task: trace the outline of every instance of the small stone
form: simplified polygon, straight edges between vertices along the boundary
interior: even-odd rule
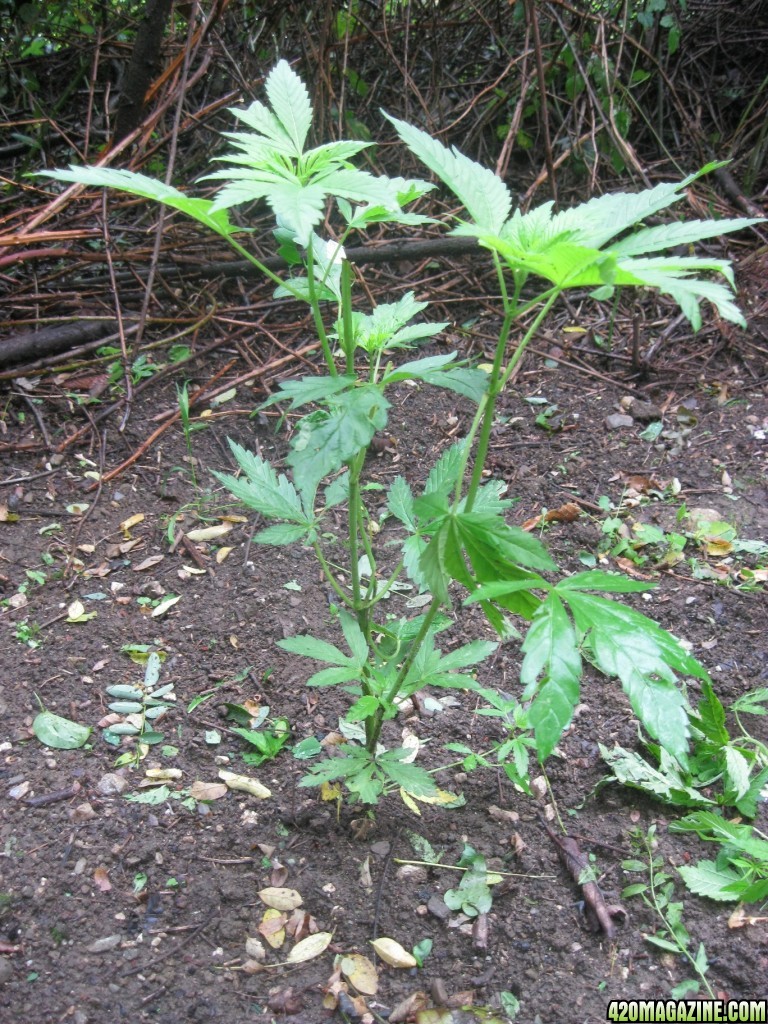
[[[128,786],[128,780],[122,776],[115,773],[107,773],[97,782],[96,789],[99,794],[105,796],[120,795]]]
[[[633,417],[623,414],[615,413],[607,416],[604,421],[605,427],[609,430],[616,430],[627,427],[633,426],[634,422]]]
[[[427,871],[423,866],[406,864],[399,867],[396,873],[396,877],[402,881],[408,881],[418,883],[426,882],[427,876]]]
[[[445,903],[442,897],[438,894],[433,894],[429,899],[427,906],[428,912],[440,920],[446,920],[451,916],[451,911]]]
[[[656,420],[661,420],[663,415],[661,409],[653,403],[635,399],[631,399],[628,405],[625,406],[625,411],[636,419],[644,422],[648,422]]]
[[[0,957],[0,985],[6,984],[14,978],[14,970],[11,961],[6,957]]]
[[[122,936],[118,934],[105,937],[96,940],[87,947],[87,951],[91,953],[99,953],[108,952],[120,945],[122,941]]]
[[[69,811],[69,818],[76,824],[95,819],[97,815],[91,804],[87,802],[80,803],[73,809]]]

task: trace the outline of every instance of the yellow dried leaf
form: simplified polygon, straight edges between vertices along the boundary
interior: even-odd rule
[[[419,816],[421,816],[421,811],[413,798],[402,786],[399,791],[401,798],[407,807],[414,813]]]
[[[180,780],[183,776],[182,770],[175,768],[147,768],[145,774],[148,779],[165,781],[172,780]]]
[[[303,902],[301,895],[296,890],[283,887],[267,887],[258,892],[259,898],[269,907],[282,911],[291,911],[300,906]]]
[[[186,535],[189,540],[197,542],[213,540],[225,535],[232,529],[232,524],[228,522],[224,522],[208,527],[199,528],[189,531]]]
[[[144,513],[137,513],[120,522],[120,527],[127,539],[130,529],[135,526],[144,521],[145,517]]]
[[[222,547],[216,552],[215,559],[218,565],[220,564],[226,559],[233,549],[232,547]]]
[[[402,969],[409,969],[417,966],[417,962],[413,955],[406,950],[396,941],[387,937],[382,937],[370,942],[379,957],[390,966]]]
[[[259,932],[273,949],[279,949],[283,944],[285,940],[285,928],[286,916],[278,910],[270,908],[265,911],[258,929]]]
[[[378,988],[378,975],[375,965],[366,957],[360,954],[350,954],[342,958],[341,965],[341,971],[358,992],[367,995],[375,995]]]
[[[342,796],[342,789],[341,784],[335,783],[323,782],[320,789],[322,801],[327,802],[340,800]]]
[[[260,799],[265,799],[271,797],[271,791],[256,780],[248,777],[220,769],[218,775],[227,786],[230,789],[248,793]]]
[[[288,955],[287,962],[292,964],[299,963],[312,959],[322,954],[329,944],[332,938],[332,933],[328,932],[319,932],[300,941],[293,947]]]

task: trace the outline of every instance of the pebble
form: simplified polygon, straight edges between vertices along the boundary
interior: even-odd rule
[[[445,903],[442,897],[438,894],[433,894],[428,901],[427,906],[429,913],[441,920],[446,920],[451,916],[451,911]]]
[[[104,796],[119,795],[128,787],[128,780],[122,776],[115,773],[107,773],[97,782],[96,789],[99,794]]]
[[[93,953],[101,953],[110,951],[120,945],[122,941],[122,936],[118,934],[101,938],[96,940],[87,947],[88,952]]]
[[[607,416],[603,422],[607,430],[616,430],[627,427],[633,426],[634,422],[633,417],[623,414],[615,413]]]
[[[0,957],[0,985],[4,984],[12,980],[14,976],[14,970],[11,961],[6,957]]]

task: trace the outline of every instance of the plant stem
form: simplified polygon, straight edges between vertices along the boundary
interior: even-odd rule
[[[715,994],[703,972],[699,968],[694,957],[689,951],[687,947],[680,942],[674,927],[668,919],[660,905],[656,895],[655,872],[653,865],[653,849],[646,837],[646,849],[649,861],[649,882],[651,894],[651,905],[653,910],[662,921],[667,932],[674,940],[679,950],[689,962],[703,983],[711,999],[715,999]]]
[[[467,448],[465,454],[465,465],[469,458],[472,441],[480,425],[480,434],[474,460],[473,470],[467,493],[465,509],[471,512],[481,480],[487,458],[497,399],[505,388],[512,374],[518,365],[528,345],[560,294],[560,288],[552,288],[518,311],[516,294],[510,303],[504,292],[506,309],[499,335],[487,395],[479,407],[467,437]],[[512,324],[526,310],[538,302],[544,303],[516,348],[506,369],[502,371],[503,360]],[[463,472],[458,480],[460,489]]]
[[[317,334],[320,341],[324,357],[331,376],[337,376],[337,371],[325,328],[316,291],[316,284],[314,274],[314,263],[312,241],[310,237],[307,249],[307,279],[308,295]]]
[[[348,517],[348,539],[347,543],[350,562],[350,570],[353,607],[358,616],[363,604],[360,588],[359,555],[358,537],[359,533],[360,493],[360,475],[365,454],[364,450],[353,458],[349,464]]]
[[[367,739],[366,748],[370,754],[374,754],[383,723],[384,707],[392,703],[400,690],[415,658],[424,640],[428,634],[441,603],[439,598],[433,597],[418,633],[414,639],[393,683],[383,697],[381,703],[374,716],[366,721],[366,731]],[[369,736],[368,726],[369,722],[371,727]]]
[[[352,316],[351,281],[352,275],[350,263],[345,258],[342,262],[341,277],[341,307],[342,329],[342,345],[345,355],[345,372],[350,375],[354,374],[354,352],[355,346]]]
[[[326,559],[318,542],[315,540],[312,544],[315,554],[327,580],[337,595],[345,606],[351,609],[353,608],[353,602],[340,586],[333,575]]]

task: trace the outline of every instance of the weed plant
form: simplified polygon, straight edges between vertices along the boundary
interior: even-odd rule
[[[221,237],[277,285],[275,294],[310,304],[325,372],[287,380],[267,402],[302,414],[290,439],[286,474],[257,454],[230,443],[241,475],[215,474],[236,498],[269,523],[254,538],[265,545],[311,548],[333,593],[344,647],[310,634],[280,640],[281,648],[321,665],[307,680],[309,687],[342,687],[351,697],[343,726],[348,741],[307,772],[305,786],[342,779],[351,799],[374,804],[385,791],[398,787],[407,803],[448,800],[407,748],[382,746],[383,724],[397,715],[399,702],[429,686],[480,691],[475,671],[498,645],[479,638],[445,653],[438,642],[460,587],[469,603],[478,603],[501,641],[520,636],[513,622],[526,623],[521,676],[525,722],[540,762],[550,755],[576,709],[585,661],[620,682],[646,732],[682,764],[686,763],[689,725],[679,677],[709,678],[703,666],[660,626],[611,597],[646,590],[647,584],[596,570],[561,577],[543,542],[504,520],[510,503],[500,482],[483,478],[497,403],[529,344],[564,291],[588,289],[597,301],[613,298],[618,288],[651,287],[675,301],[696,330],[701,324],[701,300],[714,304],[723,319],[744,324],[732,297],[733,277],[728,260],[663,253],[754,224],[745,218],[646,225],[715,164],[676,183],[664,183],[636,194],[612,193],[557,213],[549,202],[525,214],[515,209],[505,183],[482,166],[403,121],[388,117],[401,140],[454,194],[465,210],[451,233],[475,237],[494,267],[501,296],[501,328],[490,368],[466,366],[453,352],[394,361],[449,325],[427,322],[413,291],[363,312],[353,301],[354,271],[345,256],[345,242],[375,224],[419,225],[428,219],[407,209],[434,186],[426,181],[376,176],[351,162],[370,142],[341,140],[306,148],[313,115],[307,90],[286,61],[280,61],[265,80],[267,104],[258,101],[231,111],[246,130],[226,133],[230,146],[209,178],[219,186],[213,199],[198,198],[144,175],[122,170],[84,167],[45,173],[58,180],[115,188],[166,204],[192,217]],[[398,534],[395,558],[391,542],[381,544],[365,481],[366,456],[376,433],[387,429],[391,389],[404,381],[446,389],[466,397],[477,409],[466,436],[442,454],[418,488],[399,475],[386,490],[387,513]],[[281,279],[247,249],[248,232],[230,220],[229,210],[264,200],[274,212],[276,247],[292,268]],[[426,598],[422,613],[410,618],[385,615],[382,604],[405,579]],[[527,744],[512,750],[511,778],[521,775]],[[334,533],[332,510],[345,509],[344,531]],[[339,227],[332,239],[320,234],[328,218]]]

